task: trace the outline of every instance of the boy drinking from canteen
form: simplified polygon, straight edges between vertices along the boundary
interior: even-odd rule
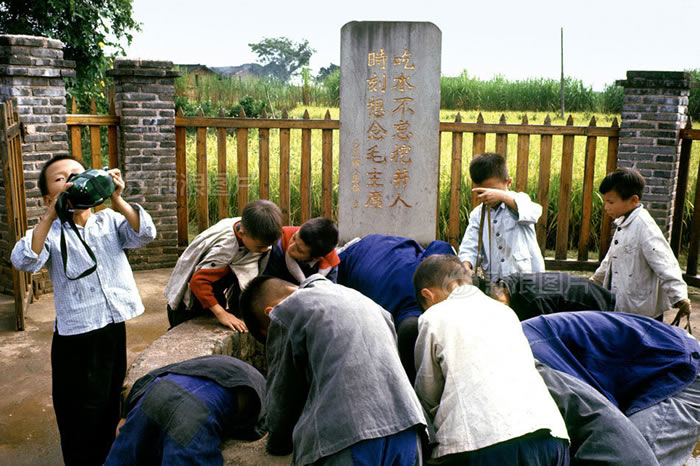
[[[689,315],[691,311],[686,284],[683,280],[680,267],[668,243],[655,221],[640,202],[645,183],[641,174],[634,169],[620,168],[606,175],[602,182],[599,189],[603,197],[605,212],[614,219],[615,230],[610,248],[591,280],[610,290],[616,297],[616,311],[648,316],[663,322],[663,312],[672,306],[679,309],[679,316]]]
[[[154,239],[156,231],[150,216],[142,207],[125,202],[121,197],[125,184],[118,169],[108,170],[116,188],[111,197],[112,209],[105,209],[93,214],[90,209],[75,209],[71,217],[76,229],[65,226],[58,216],[56,205],[58,196],[72,186],[68,176],[82,173],[85,169],[78,161],[66,155],[57,155],[42,166],[38,182],[43,199],[48,208],[35,227],[16,243],[11,255],[12,263],[18,269],[35,274],[46,264],[53,285],[56,316],[51,351],[52,383],[52,397],[61,440],[62,453],[66,464],[102,464],[111,446],[119,418],[120,393],[126,370],[126,346],[125,321],[141,314],[144,310],[124,249],[140,247]]]
[[[298,285],[308,277],[317,273],[324,276],[333,282],[337,282],[339,258],[335,250],[338,242],[338,231],[336,226],[331,220],[321,217],[316,217],[307,221],[300,227],[287,226],[282,228],[282,237],[272,248],[264,274],[273,276]]]
[[[200,315],[206,314],[207,308],[221,324],[236,332],[243,332],[247,330],[244,322],[233,314],[238,310],[238,297],[242,288],[265,269],[271,247],[281,236],[281,212],[278,206],[268,200],[255,200],[245,206],[241,217],[224,219],[201,233],[194,239],[179,258],[169,280],[164,293],[168,304],[168,317],[171,327]]]
[[[544,261],[537,242],[534,226],[542,212],[542,206],[532,201],[526,193],[508,191],[513,179],[509,177],[506,159],[498,153],[486,153],[474,158],[469,167],[473,190],[477,195],[476,200],[482,203],[472,210],[467,228],[457,255],[469,270],[477,267],[477,257],[481,256],[483,261],[481,265],[489,278],[493,280],[518,272],[544,272]],[[481,222],[482,217],[484,206],[490,210],[490,225],[485,224],[482,235],[483,245],[479,251],[479,235]]]

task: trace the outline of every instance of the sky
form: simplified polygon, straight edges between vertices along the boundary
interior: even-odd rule
[[[537,78],[559,79],[561,72],[560,34],[563,27],[564,45],[564,73],[597,90],[626,77],[627,70],[652,70],[677,71],[700,68],[700,0],[635,0],[537,1],[493,0],[471,1],[399,0],[391,2],[380,0],[321,1],[243,0],[133,0],[134,18],[141,23],[142,31],[135,33],[131,45],[126,47],[128,57],[170,60],[177,64],[201,64],[209,66],[230,66],[256,62],[257,58],[248,45],[269,37],[286,37],[296,42],[307,40],[315,51],[309,63],[313,74],[332,63],[340,65],[340,29],[349,21],[429,21],[439,27],[442,33],[441,72],[442,76],[456,76],[466,70],[469,76],[487,79],[500,75],[510,80]]]

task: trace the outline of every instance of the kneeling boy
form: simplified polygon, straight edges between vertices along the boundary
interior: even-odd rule
[[[485,295],[471,284],[471,277],[465,266],[456,256],[436,255],[425,259],[418,267],[414,276],[416,299],[425,311],[419,318],[415,357],[417,371],[415,389],[425,409],[432,416],[438,444],[431,455],[436,464],[508,464],[569,465],[568,435],[562,416],[535,367],[535,362],[519,322],[512,310]]]
[[[281,234],[281,212],[274,203],[264,200],[257,200],[245,205],[241,217],[222,220],[197,236],[179,258],[164,292],[168,305],[168,317],[171,327],[205,313],[208,308],[221,324],[238,332],[246,331],[245,323],[233,314],[236,310],[240,289],[265,268],[268,258],[271,245],[279,239]]]
[[[222,464],[222,456],[219,447],[224,437],[230,437],[254,440],[262,436],[255,428],[259,418],[264,396],[265,379],[254,367],[233,357],[221,355],[211,355],[176,363],[154,370],[136,381],[126,402],[125,420],[106,460],[106,465],[196,464]]]
[[[282,237],[272,248],[264,274],[273,276],[298,285],[308,277],[314,274],[319,273],[333,282],[337,281],[339,258],[335,251],[338,241],[338,231],[336,226],[331,220],[321,217],[317,217],[307,221],[300,227],[282,227]]]
[[[604,396],[628,417],[646,439],[659,463],[663,465],[682,465],[687,460],[700,436],[700,343],[683,329],[659,322],[651,318],[624,313],[607,313],[583,311],[539,316],[522,323],[523,330],[530,343],[533,354],[542,363],[584,381]]]
[[[267,394],[264,409],[269,436],[267,447],[271,454],[287,454],[293,451],[293,464],[313,464],[322,460],[327,464],[414,465],[420,457],[419,433],[424,431],[425,421],[417,398],[403,371],[396,346],[396,335],[390,315],[377,304],[356,291],[333,283],[315,274],[298,286],[266,275],[255,278],[242,293],[240,306],[248,329],[258,340],[265,342],[268,362]]]

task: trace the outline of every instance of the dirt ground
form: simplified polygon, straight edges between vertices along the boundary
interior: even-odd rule
[[[59,439],[51,398],[49,357],[54,316],[53,299],[51,295],[43,296],[31,306],[26,317],[26,331],[14,332],[14,311],[12,298],[0,295],[0,464],[11,465],[58,465],[62,463]],[[134,272],[146,310],[144,314],[127,322],[127,355],[129,365],[136,355],[167,330],[168,325],[162,293],[172,269],[160,269],[152,271]],[[691,298],[694,310],[692,321],[693,331],[696,336],[700,335],[700,289],[690,288]],[[700,442],[693,453],[695,457],[689,461],[688,466],[700,466]],[[669,312],[665,317],[669,323],[672,317]]]

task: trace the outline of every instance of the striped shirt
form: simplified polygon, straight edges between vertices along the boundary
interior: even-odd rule
[[[54,301],[56,312],[55,328],[60,335],[76,335],[101,328],[111,323],[123,322],[143,313],[144,309],[124,248],[139,248],[155,239],[156,229],[149,214],[137,204],[132,204],[139,214],[140,227],[138,233],[130,226],[124,216],[108,208],[89,216],[84,227],[77,226],[78,230],[95,254],[97,261],[96,272],[77,280],[67,280],[60,249],[61,225],[57,218],[52,224],[40,254],[36,254],[31,247],[34,230],[29,230],[24,238],[18,241],[11,254],[12,263],[18,269],[34,274],[46,265],[54,288]],[[85,248],[67,222],[64,227],[67,254],[67,276],[75,277],[94,265]]]

